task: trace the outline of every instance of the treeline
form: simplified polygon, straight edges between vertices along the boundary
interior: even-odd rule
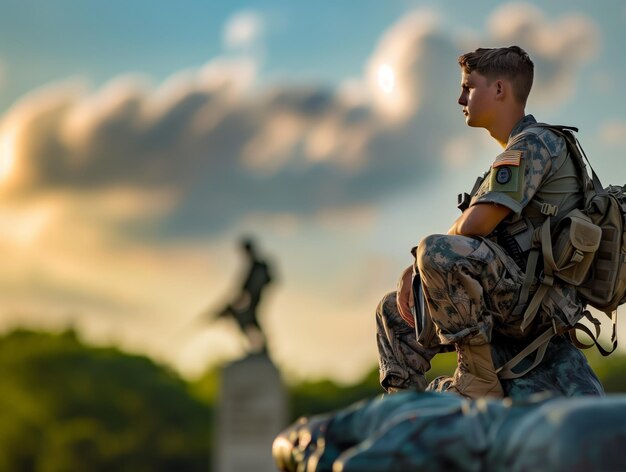
[[[32,471],[43,472],[87,470],[94,471],[208,471],[212,463],[212,429],[219,379],[218,371],[212,370],[193,382],[186,382],[170,369],[156,364],[146,357],[128,354],[114,348],[103,348],[84,345],[73,331],[57,334],[18,330],[0,337],[0,456],[0,471]],[[381,394],[376,368],[357,385],[340,386],[328,381],[302,383],[289,388],[291,419],[336,409],[359,400]],[[626,355],[614,355],[605,359],[591,352],[590,361],[609,392],[626,392]],[[436,357],[430,377],[452,373],[456,359],[452,353]]]
[[[210,462],[209,445],[211,441],[210,423],[212,407],[189,393],[189,386],[171,371],[157,365],[147,358],[125,354],[116,349],[85,346],[72,331],[57,335],[15,330],[0,340],[0,470],[25,472],[82,471],[206,471]]]

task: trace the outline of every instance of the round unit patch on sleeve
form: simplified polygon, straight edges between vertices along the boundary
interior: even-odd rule
[[[497,183],[502,185],[506,184],[510,181],[512,176],[512,172],[510,168],[507,166],[501,166],[494,170],[496,170],[496,176],[495,176]]]

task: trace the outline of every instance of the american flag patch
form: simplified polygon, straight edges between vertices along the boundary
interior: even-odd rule
[[[519,166],[523,151],[517,150],[507,150],[496,157],[496,159],[492,166],[494,168],[502,166]]]

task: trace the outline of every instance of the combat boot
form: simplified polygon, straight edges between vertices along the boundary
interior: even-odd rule
[[[487,397],[502,398],[504,394],[501,384],[495,370],[491,353],[491,346],[488,344],[479,345],[461,344],[457,344],[456,348],[458,356],[458,365],[451,383],[447,385],[446,390],[458,393],[463,396],[475,399],[482,397]]]

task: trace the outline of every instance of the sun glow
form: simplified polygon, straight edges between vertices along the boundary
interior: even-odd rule
[[[413,84],[408,83],[406,74],[393,57],[387,57],[373,60],[368,69],[368,80],[370,88],[372,101],[377,112],[389,122],[397,122],[406,119],[415,109],[417,105],[415,98],[416,98],[412,91]]]
[[[16,138],[15,133],[9,130],[4,130],[0,136],[0,182],[5,180],[9,177],[14,166],[16,147]]]
[[[394,91],[396,79],[394,71],[389,65],[383,64],[378,68],[377,73],[378,82],[379,86],[383,92],[387,94],[391,94]]]

